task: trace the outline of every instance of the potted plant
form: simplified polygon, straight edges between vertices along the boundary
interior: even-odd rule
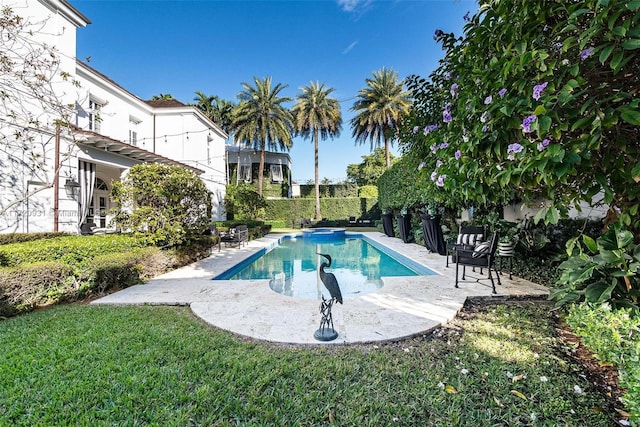
[[[503,256],[515,256],[515,247],[518,241],[519,228],[517,223],[504,220],[500,220],[497,225],[498,230],[500,234],[500,237],[497,250],[498,250],[498,255]]]

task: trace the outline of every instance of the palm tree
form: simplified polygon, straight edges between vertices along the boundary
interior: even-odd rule
[[[254,76],[255,88],[247,83],[242,83],[243,90],[237,96],[240,102],[234,110],[233,121],[234,139],[254,148],[260,151],[260,160],[258,176],[258,194],[262,195],[262,189],[265,155],[266,148],[288,150],[292,147],[293,117],[291,111],[281,105],[285,102],[290,102],[292,98],[279,96],[280,91],[288,86],[279,83],[272,88],[271,76],[261,80]]]
[[[390,165],[389,144],[403,117],[408,115],[411,102],[409,92],[403,89],[403,83],[398,80],[398,74],[391,69],[383,69],[373,72],[373,78],[366,78],[367,87],[358,91],[358,98],[350,110],[356,112],[356,116],[351,119],[352,135],[358,143],[362,144],[369,138],[373,151],[374,145],[379,147],[382,139],[384,142],[386,162],[387,169]]]
[[[160,93],[160,94],[152,96],[151,100],[167,100],[174,99],[172,95],[170,94],[166,94]]]
[[[230,134],[232,127],[234,103],[223,99],[215,95],[209,96],[200,91],[196,91],[195,94],[197,95],[194,99],[196,107],[200,110],[215,123],[219,126],[228,134]]]
[[[194,97],[194,101],[196,101],[196,107],[204,113],[207,117],[211,118],[212,108],[213,108],[212,104],[216,96],[208,96],[204,94],[204,93],[200,91],[195,91],[196,97]]]
[[[302,93],[297,96],[297,101],[292,110],[294,117],[296,132],[306,139],[313,136],[315,152],[315,194],[316,202],[315,206],[316,214],[316,219],[320,220],[322,218],[320,210],[319,179],[319,157],[318,153],[319,139],[320,135],[324,141],[327,137],[338,137],[341,129],[342,121],[339,101],[328,96],[335,90],[332,88],[325,88],[324,83],[321,85],[317,82],[311,82],[310,86],[302,87]]]

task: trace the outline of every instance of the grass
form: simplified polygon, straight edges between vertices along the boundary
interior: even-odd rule
[[[392,344],[312,347],[273,345],[243,340],[202,323],[185,307],[111,307],[72,305],[56,307],[0,322],[0,426],[62,425],[218,425],[222,426],[307,425],[379,426],[392,425],[438,426],[517,425],[609,426],[615,423],[606,401],[581,374],[580,368],[562,358],[547,304],[493,305],[484,310],[468,312],[448,326],[431,334]]]

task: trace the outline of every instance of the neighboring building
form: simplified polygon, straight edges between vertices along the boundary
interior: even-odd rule
[[[288,153],[284,152],[266,152],[265,157],[263,183],[263,196],[266,198],[292,198],[292,162]],[[260,152],[249,148],[241,148],[237,146],[226,144],[227,176],[229,184],[238,183],[249,183],[257,185],[260,159]]]
[[[51,79],[51,96],[56,98],[54,102],[37,102],[25,96],[0,112],[0,191],[0,232],[68,231],[79,232],[84,224],[93,222],[99,227],[109,227],[111,202],[108,195],[113,181],[121,180],[132,166],[144,162],[178,165],[193,171],[201,178],[211,192],[214,208],[213,219],[224,219],[223,203],[226,183],[225,158],[225,141],[228,135],[194,106],[187,106],[176,100],[143,101],[88,65],[76,60],[76,28],[87,26],[91,22],[65,0],[15,0],[6,5],[17,15],[34,24],[34,33],[19,46],[25,52],[55,45],[59,62]],[[52,104],[60,107],[73,106],[65,120],[70,126],[56,127],[56,123],[65,112],[50,108]],[[16,109],[25,114],[15,114]],[[61,78],[59,71],[67,75]],[[33,125],[35,116],[38,126]]]

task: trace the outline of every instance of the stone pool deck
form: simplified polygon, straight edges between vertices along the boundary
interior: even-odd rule
[[[241,248],[223,248],[218,252],[216,247],[210,257],[155,278],[144,284],[131,287],[96,300],[91,304],[132,305],[187,305],[201,319],[219,328],[244,336],[271,342],[305,344],[339,344],[392,341],[427,332],[454,318],[468,297],[542,296],[549,295],[546,287],[515,277],[509,281],[507,273],[501,276],[502,286],[495,285],[499,294],[492,296],[490,281],[461,283],[458,289],[454,288],[455,278],[455,264],[445,267],[445,258],[437,254],[429,253],[424,246],[403,243],[401,239],[388,237],[380,232],[367,232],[362,234],[439,273],[431,276],[395,277],[383,278],[384,286],[377,292],[345,300],[343,305],[337,304],[333,307],[334,328],[340,333],[337,339],[328,343],[321,343],[312,337],[320,322],[319,301],[296,299],[271,291],[267,280],[217,281],[210,280],[265,247],[274,244],[282,235],[271,234],[253,241]],[[468,278],[478,276],[467,269]]]

